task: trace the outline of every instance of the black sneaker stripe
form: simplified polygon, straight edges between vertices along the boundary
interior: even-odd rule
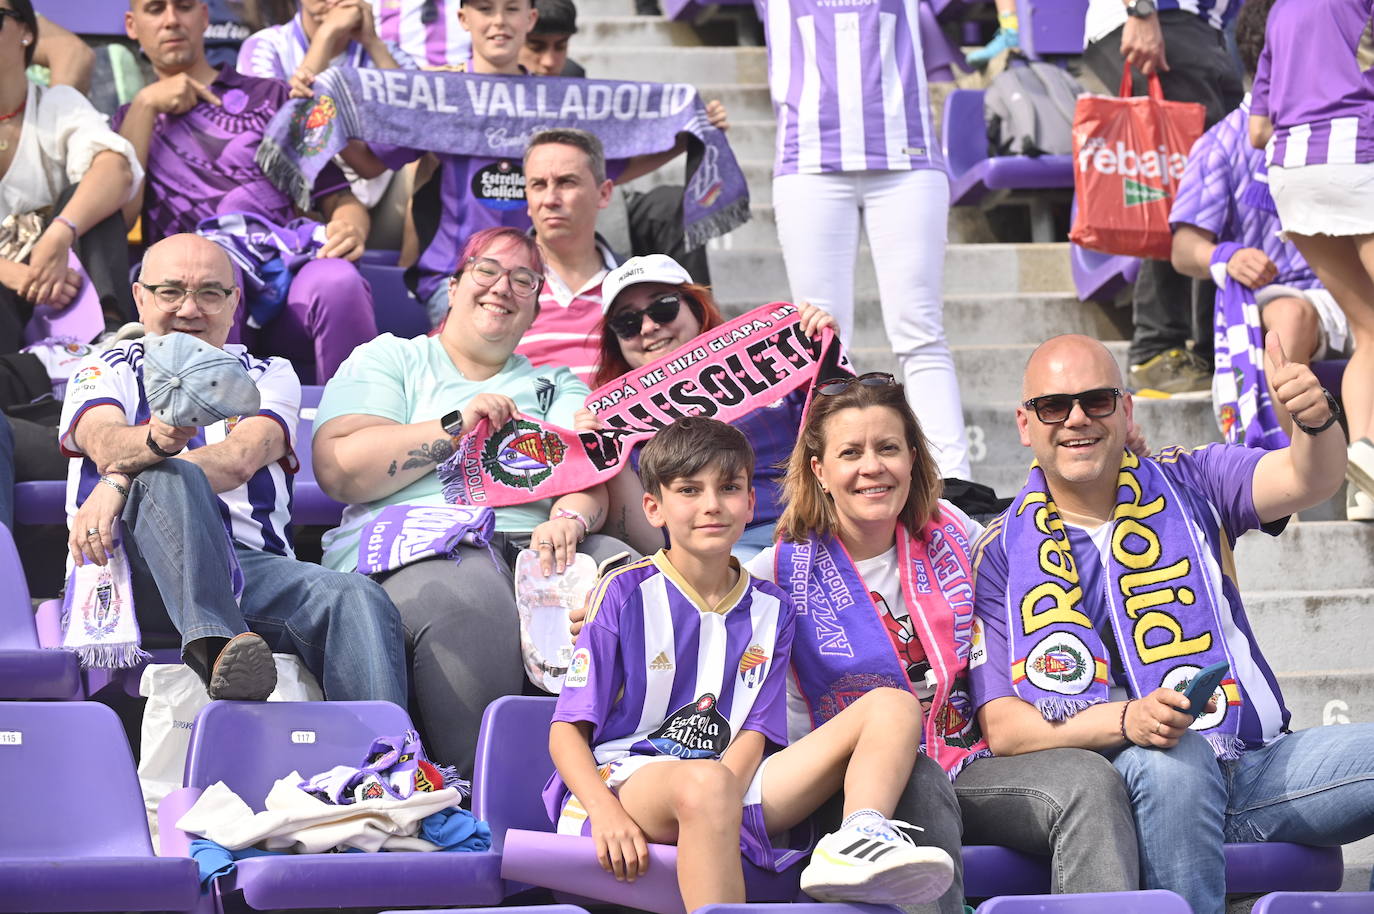
[[[855,857],[866,862],[873,862],[895,848],[893,844],[870,838],[863,838],[856,841],[841,851],[842,854]]]
[[[852,855],[863,859],[863,851],[871,844],[871,839],[865,838],[861,838],[845,848],[840,853],[844,855]]]
[[[885,854],[895,849],[892,844],[883,843],[877,851],[869,858],[868,862],[875,862]]]

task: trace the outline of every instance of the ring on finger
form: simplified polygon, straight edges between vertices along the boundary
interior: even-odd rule
[[[1162,732],[1162,722],[1157,720],[1155,724],[1154,731],[1155,735],[1160,735]]]
[[[88,537],[95,537],[99,535],[99,531],[97,527],[89,527],[86,532]]]
[[[550,546],[550,547],[554,546],[554,542],[547,540],[542,540],[537,543],[538,546]]]

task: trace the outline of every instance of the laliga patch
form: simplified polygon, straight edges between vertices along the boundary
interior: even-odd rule
[[[574,651],[564,683],[565,686],[578,687],[586,686],[589,678],[591,662],[590,652],[586,647]]]
[[[987,651],[983,625],[980,618],[976,616],[971,621],[971,643],[968,664],[969,669],[977,668],[987,661]]]

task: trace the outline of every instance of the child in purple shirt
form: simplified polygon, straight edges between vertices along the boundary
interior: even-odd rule
[[[953,861],[941,848],[915,846],[889,819],[911,772],[920,738],[921,708],[912,693],[886,687],[869,691],[792,747],[786,745],[786,687],[795,611],[779,587],[751,577],[729,554],[753,513],[752,450],[740,430],[715,420],[691,416],[663,430],[644,448],[640,468],[647,519],[669,533],[672,547],[607,575],[592,594],[550,731],[550,753],[557,768],[543,795],[560,832],[592,836],[601,865],[619,879],[633,880],[646,869],[648,841],[678,844],[678,883],[688,912],[707,904],[745,902],[740,855],[767,869],[780,871],[800,859],[800,851],[776,847],[772,838],[799,824],[843,786],[846,818],[839,830],[821,839],[801,879],[801,889],[819,900],[914,904],[941,896],[953,879]]]
[[[1374,0],[1251,0],[1271,7],[1252,93],[1250,136],[1255,147],[1266,147],[1270,186],[1286,238],[1292,241],[1343,310],[1350,324],[1354,351],[1341,384],[1351,443],[1348,450],[1347,478],[1365,493],[1374,497],[1374,394],[1374,257],[1374,72],[1363,70],[1357,59],[1357,49],[1374,13]]]

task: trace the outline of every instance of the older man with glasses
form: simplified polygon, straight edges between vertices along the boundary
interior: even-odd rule
[[[294,451],[301,385],[289,363],[281,358],[258,359],[226,339],[242,299],[228,257],[215,243],[194,234],[176,234],[147,251],[133,294],[149,338],[120,343],[85,360],[71,377],[60,425],[62,449],[72,459],[67,488],[72,563],[105,566],[119,548],[127,558],[136,616],[144,631],[176,629],[184,661],[201,675],[212,698],[264,700],[276,685],[273,651],[297,653],[319,680],[328,699],[385,700],[404,706],[408,692],[401,620],[387,594],[373,581],[296,560],[290,538],[291,478],[299,466]],[[194,427],[169,425],[151,412],[145,379],[149,347],[164,335],[190,335],[237,358],[257,389],[261,405],[256,412]],[[179,381],[188,394],[213,395],[189,376]]]
[[[994,754],[1011,757],[1059,747],[1091,749],[1113,759],[1133,801],[1144,888],[1170,889],[1185,897],[1197,914],[1221,914],[1225,909],[1225,842],[1284,841],[1336,846],[1374,833],[1374,727],[1364,724],[1289,732],[1290,717],[1276,679],[1254,638],[1226,557],[1238,536],[1256,527],[1276,535],[1291,515],[1333,496],[1344,477],[1345,447],[1337,406],[1306,365],[1289,361],[1276,332],[1266,340],[1266,357],[1278,407],[1291,414],[1296,430],[1291,447],[1271,451],[1219,444],[1140,457],[1126,447],[1133,406],[1115,359],[1101,343],[1083,336],[1058,336],[1039,347],[1027,365],[1017,421],[1022,441],[1036,456],[1027,482],[1006,513],[990,524],[975,548],[975,608],[978,624],[969,678],[979,723]],[[1201,670],[1222,663],[1228,672],[1210,696],[1191,701],[1184,691]]]

